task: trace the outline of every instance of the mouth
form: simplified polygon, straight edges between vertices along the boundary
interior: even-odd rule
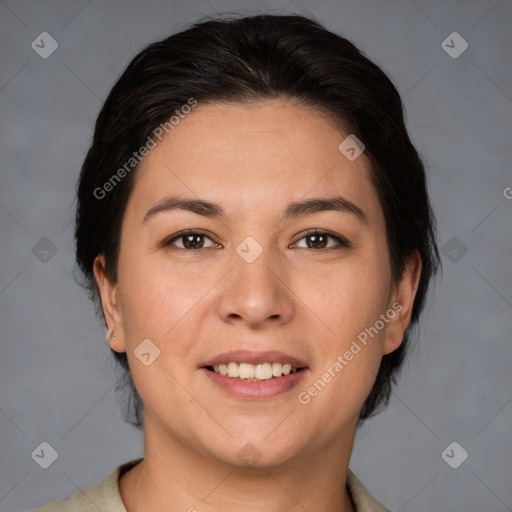
[[[257,400],[273,398],[295,387],[303,380],[309,369],[305,363],[296,357],[276,351],[269,351],[256,353],[249,351],[239,350],[222,354],[202,363],[199,368],[202,372],[215,387],[235,398]]]
[[[266,362],[258,364],[242,363],[234,361],[214,365],[210,365],[203,367],[208,370],[223,376],[243,381],[263,381],[276,379],[296,373],[305,369],[302,367],[299,368],[289,363],[271,362]]]

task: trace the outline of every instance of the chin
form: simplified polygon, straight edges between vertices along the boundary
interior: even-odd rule
[[[223,443],[217,443],[213,446],[204,446],[211,454],[217,460],[228,465],[238,467],[258,468],[262,469],[266,468],[277,467],[287,462],[296,457],[303,448],[304,438],[293,440],[289,436],[280,438],[278,435],[271,435],[259,433],[254,433],[254,435],[244,434],[246,435],[230,438]],[[207,440],[211,444],[211,437]]]

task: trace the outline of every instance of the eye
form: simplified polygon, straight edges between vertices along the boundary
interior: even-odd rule
[[[350,247],[350,242],[342,236],[327,232],[318,230],[314,230],[314,231],[307,233],[297,242],[291,246],[295,247],[311,249],[327,249],[345,247]],[[303,239],[306,243],[302,244]]]
[[[207,234],[200,231],[190,230],[186,230],[175,235],[170,239],[165,242],[165,246],[174,246],[180,249],[191,250],[198,250],[213,247],[220,247],[220,245],[215,243]]]

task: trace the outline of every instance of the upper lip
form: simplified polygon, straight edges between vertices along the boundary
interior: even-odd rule
[[[284,364],[288,363],[297,368],[304,368],[308,366],[305,363],[299,359],[295,357],[279,351],[272,351],[254,352],[246,350],[236,350],[216,355],[216,356],[200,364],[200,367],[212,366],[220,364],[225,364],[230,362],[249,363],[254,365],[266,363],[278,362]]]

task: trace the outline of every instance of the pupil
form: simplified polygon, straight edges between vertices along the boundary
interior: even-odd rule
[[[188,248],[196,248],[201,245],[200,244],[200,240],[199,242],[197,239],[202,237],[202,235],[193,234],[191,235],[187,235],[186,238],[186,242],[184,245]]]
[[[311,247],[316,248],[321,247],[321,248],[325,247],[326,243],[326,237],[323,235],[311,235],[309,236],[311,243],[307,245],[311,248]]]

